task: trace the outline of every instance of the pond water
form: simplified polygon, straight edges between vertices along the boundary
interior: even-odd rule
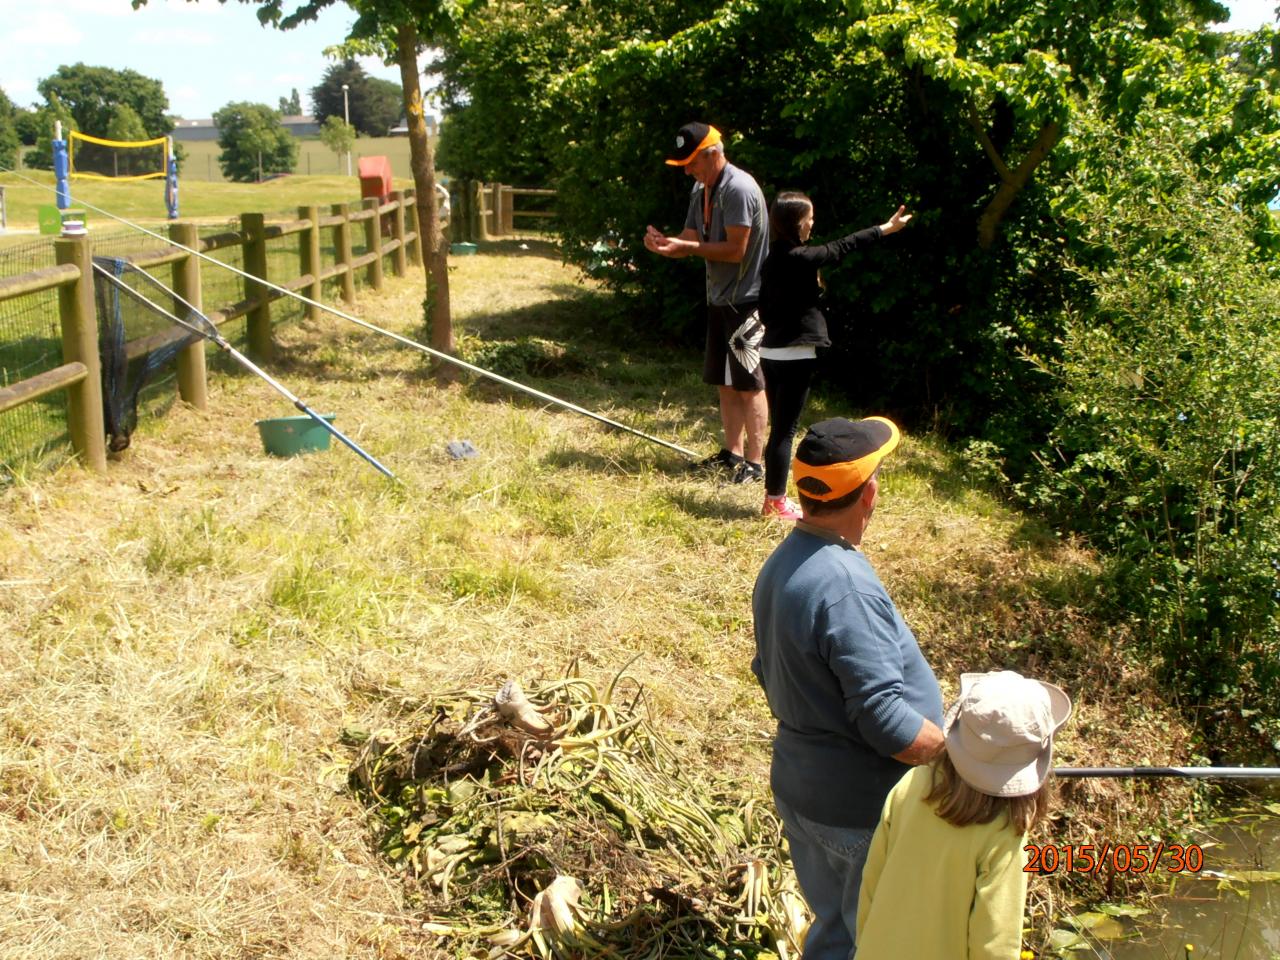
[[[1126,939],[1103,941],[1088,935],[1080,948],[1064,954],[1072,958],[1103,960],[1280,960],[1280,802],[1263,797],[1243,812],[1230,821],[1210,825],[1199,842],[1204,854],[1204,868],[1198,875],[1190,872],[1174,875],[1166,891],[1155,899],[1150,916],[1119,921],[1129,935]]]

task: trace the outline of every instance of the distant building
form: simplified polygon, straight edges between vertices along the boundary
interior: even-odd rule
[[[408,136],[408,127],[405,119],[401,119],[398,124],[388,129],[387,135],[392,137],[401,136]],[[435,136],[438,132],[438,120],[435,116],[428,114],[425,118],[427,130],[429,136]]]
[[[218,133],[217,128],[212,119],[203,119],[189,120],[175,118],[175,124],[172,134],[175,141],[195,141],[216,140]]]
[[[176,141],[193,141],[216,140],[218,136],[218,129],[212,119],[199,119],[193,120],[175,119],[175,126],[172,135]],[[281,123],[293,136],[300,138],[319,135],[320,125],[313,116],[301,115],[283,116]]]

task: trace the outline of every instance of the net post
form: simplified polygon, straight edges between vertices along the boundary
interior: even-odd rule
[[[204,339],[200,338],[182,349],[177,356],[177,374],[179,395],[182,400],[200,410],[208,409],[206,352]],[[190,253],[172,265],[172,279],[174,292],[196,310],[203,312],[200,258]],[[169,237],[175,242],[191,249],[198,249],[199,241],[198,226],[187,222],[175,222],[169,225]],[[174,310],[176,316],[183,317],[185,307],[175,301]]]
[[[341,221],[334,227],[334,236],[337,264],[344,268],[341,274],[342,291],[341,295],[343,302],[349,306],[354,303],[354,279],[352,265],[352,253],[350,211],[349,204],[345,203],[332,204],[331,210],[333,215],[341,217]]]
[[[392,231],[393,239],[397,240],[398,244],[392,255],[393,273],[398,277],[406,276],[407,260],[405,249],[405,209],[406,199],[403,191],[393,191],[389,196],[397,205],[392,217]]]
[[[246,315],[247,337],[250,353],[256,360],[265,361],[272,359],[273,348],[270,313],[269,289],[252,280],[245,279],[244,284],[245,299],[257,301],[255,305]],[[261,213],[242,213],[240,217],[241,229],[245,236],[243,251],[244,271],[262,280],[268,279],[267,241],[265,235],[265,215]]]
[[[319,301],[322,295],[319,214],[319,207],[314,205],[298,207],[299,219],[309,220],[310,226],[301,233],[299,241],[300,269],[301,275],[311,275],[313,279],[312,283],[304,289],[305,295],[314,301]],[[319,316],[319,308],[313,304],[306,304],[305,315],[308,320],[316,320]]]
[[[53,156],[53,162],[56,185],[56,206],[61,210],[69,209],[71,201],[69,187],[69,157],[67,140],[63,139],[61,121],[55,121],[55,133],[51,144]]]
[[[67,419],[69,435],[75,452],[86,467],[101,472],[106,470],[106,449],[101,370],[93,291],[92,254],[89,237],[61,237],[54,242],[57,264],[69,264],[79,268],[80,275],[76,282],[59,287],[59,309],[64,363],[82,362],[87,370],[86,377],[68,388]]]
[[[383,280],[381,216],[378,212],[380,202],[378,198],[366,198],[361,203],[366,210],[372,210],[372,216],[365,220],[366,250],[377,254],[367,267],[366,280],[375,291],[380,291],[383,287]]]

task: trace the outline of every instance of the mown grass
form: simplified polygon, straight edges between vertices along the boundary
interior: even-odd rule
[[[656,718],[690,765],[738,779],[744,797],[767,793],[768,711],[750,673],[752,580],[785,528],[757,517],[761,492],[692,478],[679,455],[487,383],[436,383],[421,355],[332,317],[281,327],[275,374],[399,475],[391,485],[345,449],[282,461],[264,456],[252,421],[292,412],[263,382],[231,369],[214,378],[207,412],[176,404],[165,418],[145,420],[128,451],[101,477],[72,467],[18,476],[0,500],[0,957],[436,957],[452,953],[405,911],[396,875],[373,855],[360,811],[346,791],[343,726],[383,727],[434,692],[559,675],[571,661],[597,680],[627,669],[647,686]],[[908,438],[888,466],[867,549],[950,694],[961,670],[1011,667],[1059,681],[1075,695],[1078,713],[1057,751],[1060,764],[1184,762],[1190,736],[1144,666],[1125,655],[1125,629],[1091,616],[1095,568],[1090,554],[1039,529],[968,479],[963,459],[929,438]],[[718,418],[693,356],[673,345],[609,346],[610,305],[545,249],[521,250],[513,242],[452,263],[453,300],[467,353],[503,356],[523,380],[700,451],[715,448]],[[1191,795],[1085,782],[1065,788],[1065,814],[1042,839],[1062,844],[1160,829],[1184,815]],[[409,333],[421,322],[421,273],[360,296],[359,315]],[[857,414],[832,397],[817,397],[808,415]],[[444,444],[469,438],[480,455],[454,462]]]

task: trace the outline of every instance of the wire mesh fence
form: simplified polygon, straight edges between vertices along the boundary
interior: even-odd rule
[[[0,301],[0,389],[57,367],[63,362],[58,294],[56,289]],[[0,482],[11,478],[24,466],[66,459],[70,452],[66,421],[66,390],[56,390],[40,398],[0,414]],[[219,268],[218,263],[244,271],[244,248],[239,243],[210,251],[200,265],[202,305],[206,313],[237,303],[248,297],[247,280],[232,270]],[[120,257],[164,249],[168,242],[125,227],[106,227],[93,230],[92,249],[95,257]],[[0,250],[0,278],[21,275],[56,263],[53,240],[48,237]],[[267,241],[267,280],[281,284],[302,275],[302,234],[295,233]],[[167,330],[172,324],[168,319],[126,298],[114,307],[123,324],[125,340],[131,341]],[[174,361],[154,373],[139,399],[139,418],[161,414],[173,401],[176,370]],[[283,297],[272,302],[270,309],[272,325],[291,323],[305,316],[305,305],[293,297]],[[333,267],[339,260],[332,227],[321,230],[319,271]],[[224,323],[218,330],[229,342],[243,350],[247,345],[247,323],[243,316]],[[200,238],[241,231],[238,217],[199,225]],[[370,248],[363,221],[350,224],[352,257],[360,257]],[[332,303],[341,293],[341,278],[333,278],[323,284],[324,298]],[[296,210],[266,215],[267,226],[297,219]],[[161,282],[172,287],[172,267],[162,266],[148,270]],[[367,283],[367,269],[358,269],[353,277],[357,287]],[[135,358],[129,365],[130,377],[137,373],[140,358]],[[384,272],[391,273],[391,254],[383,256]],[[176,304],[168,302],[159,305],[172,310]]]

